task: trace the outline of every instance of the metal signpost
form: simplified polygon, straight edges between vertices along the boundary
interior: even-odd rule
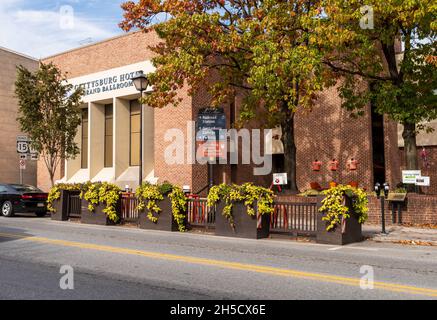
[[[23,170],[26,170],[26,160],[30,159],[32,161],[37,161],[39,157],[38,152],[31,148],[31,142],[28,138],[27,136],[21,135],[17,137],[17,152],[19,155],[20,161],[19,159],[20,180],[20,184],[23,184]]]
[[[214,185],[213,168],[213,164],[216,162],[217,158],[222,158],[226,156],[224,152],[227,140],[225,132],[226,128],[226,117],[223,108],[204,108],[199,111],[196,123],[196,144],[198,149],[201,149],[203,157],[208,158],[208,162],[209,166],[208,171],[209,180],[208,187],[210,188]]]

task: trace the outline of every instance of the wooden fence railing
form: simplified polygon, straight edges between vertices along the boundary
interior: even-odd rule
[[[121,218],[123,222],[138,222],[139,214],[137,209],[138,203],[138,201],[134,193],[124,193],[122,194],[121,205]]]
[[[270,231],[274,233],[307,234],[316,234],[317,230],[317,221],[318,207],[317,203],[304,203],[282,202],[274,202],[274,212],[272,216]]]
[[[274,212],[271,218],[270,229],[270,233],[302,234],[315,235],[317,231],[317,223],[318,205],[316,202],[312,203],[303,203],[287,202],[274,202]],[[189,198],[187,205],[187,220],[189,225],[193,227],[199,227],[212,230],[215,226],[215,221],[216,213],[215,208],[208,207],[206,198]],[[138,202],[134,194],[123,194],[121,202],[121,218],[123,222],[138,222],[138,212],[137,208]]]
[[[215,208],[208,207],[206,199],[198,198],[188,200],[187,210],[188,222],[191,226],[198,227],[204,227],[207,229],[214,228],[215,224]]]
[[[68,216],[71,218],[79,218],[81,215],[81,200],[79,194],[77,193],[70,192],[68,195],[67,210]]]

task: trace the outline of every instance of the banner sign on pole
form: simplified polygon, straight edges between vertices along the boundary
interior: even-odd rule
[[[204,108],[199,111],[196,123],[196,144],[198,149],[200,149],[200,154],[206,158],[223,158],[227,155],[223,154],[226,149],[226,117],[223,108]]]

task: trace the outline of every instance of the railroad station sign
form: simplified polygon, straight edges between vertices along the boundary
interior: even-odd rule
[[[199,111],[196,123],[196,143],[198,150],[200,149],[202,156],[208,158],[221,158],[225,157],[226,144],[227,140],[226,135],[226,117],[223,108],[204,108]]]

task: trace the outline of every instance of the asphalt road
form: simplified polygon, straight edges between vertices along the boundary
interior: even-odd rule
[[[179,300],[218,299],[401,299],[437,299],[437,248],[406,246],[369,242],[340,247],[273,239],[257,241],[188,233],[183,234],[141,230],[135,228],[91,226],[68,222],[57,222],[44,218],[25,217],[5,218],[0,219],[0,299],[175,299]],[[74,271],[74,290],[61,290],[60,283],[62,266],[71,266]],[[374,289],[360,289],[360,278],[364,276],[362,266],[370,266],[374,274]]]

